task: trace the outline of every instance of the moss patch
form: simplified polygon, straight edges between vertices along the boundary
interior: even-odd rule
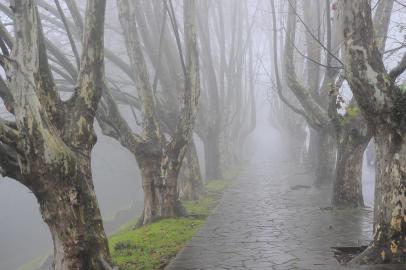
[[[190,239],[205,222],[199,219],[180,218],[178,219],[166,219],[136,230],[128,228],[109,238],[109,245],[113,258],[114,264],[119,266],[121,270],[144,269],[162,269]]]

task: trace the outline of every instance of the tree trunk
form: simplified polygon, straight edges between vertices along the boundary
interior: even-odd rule
[[[387,126],[378,126],[376,129],[375,140],[377,152],[376,175],[376,190],[380,191],[375,196],[375,210],[376,208],[375,217],[375,230],[373,244],[368,247],[365,251],[353,260],[354,263],[406,263],[406,140],[395,132],[391,132]]]
[[[180,170],[178,191],[180,199],[189,200],[198,200],[203,190],[203,181],[195,144],[192,140],[187,148],[185,157]]]
[[[54,245],[54,270],[61,270],[73,269],[84,270],[103,270],[102,261],[110,259],[107,241],[102,222],[102,220],[92,182],[92,178],[90,164],[90,159],[82,160],[79,171],[69,179],[61,179],[51,174],[44,176],[43,182],[48,184],[48,188],[39,191],[35,191],[40,207],[43,219],[49,227],[52,237]]]
[[[352,261],[356,263],[385,263],[406,264],[406,128],[406,113],[405,106],[406,96],[396,83],[398,77],[405,71],[404,57],[397,66],[387,73],[380,50],[383,50],[384,46],[377,47],[374,25],[372,21],[372,12],[371,1],[358,1],[339,1],[339,9],[343,11],[341,28],[344,41],[343,57],[347,79],[355,98],[373,133],[376,147],[376,175],[375,188],[374,221],[375,229],[373,243],[361,254]],[[385,21],[391,21],[388,17]],[[393,9],[390,4],[389,10]]]
[[[186,211],[178,198],[177,185],[177,180],[178,172],[174,169],[168,169],[164,171],[162,167],[162,157],[152,158],[137,159],[141,171],[142,179],[142,183],[144,194],[144,209],[137,226],[143,226],[163,218],[177,217],[186,215]]]
[[[353,128],[344,130],[338,146],[337,162],[336,177],[334,182],[334,186],[332,202],[333,206],[340,208],[351,208],[364,207],[364,204],[362,192],[362,175],[363,155],[371,137],[371,134],[362,134],[362,132],[367,132],[366,129],[359,129],[359,124]]]
[[[329,133],[329,132],[324,130],[319,133],[319,144],[317,148],[318,152],[318,161],[316,171],[316,179],[315,186],[318,187],[329,185],[332,183],[335,176],[336,151],[335,141]]]
[[[220,165],[220,139],[217,133],[209,130],[207,135],[203,142],[204,144],[205,166],[205,179],[208,180],[221,179],[222,175]]]

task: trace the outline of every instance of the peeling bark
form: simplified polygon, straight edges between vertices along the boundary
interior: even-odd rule
[[[177,195],[177,173],[173,170],[167,171],[165,177],[163,177],[161,168],[162,164],[162,160],[158,157],[148,157],[138,158],[139,166],[141,170],[143,190],[144,190],[144,207],[142,215],[139,220],[137,226],[144,226],[160,219],[165,218],[184,216],[186,212]]]
[[[0,135],[1,149],[8,152],[8,170],[13,165],[18,174],[4,169],[3,174],[13,177],[32,191],[40,206],[42,217],[49,227],[52,235],[54,247],[54,270],[78,269],[85,270],[90,269],[100,270],[105,269],[99,260],[110,261],[110,255],[99,209],[92,182],[91,167],[91,151],[96,141],[96,137],[93,128],[94,113],[101,94],[101,84],[104,74],[103,52],[104,20],[105,0],[89,0],[87,4],[83,40],[82,56],[78,80],[74,95],[70,100],[63,102],[59,98],[48,61],[45,45],[46,43],[36,5],[33,1],[15,0],[11,7],[14,19],[15,40],[10,57],[3,65],[8,79],[6,83],[13,96],[13,111],[16,121],[12,124],[1,121]],[[6,140],[15,134],[14,143]]]
[[[76,172],[77,176],[74,176],[63,179],[57,177],[51,176],[44,177],[44,185],[42,189],[38,188],[33,188],[35,194],[40,204],[41,213],[44,220],[49,227],[54,244],[54,269],[81,269],[85,270],[90,269],[104,269],[101,264],[100,259],[110,260],[110,256],[107,243],[107,238],[104,232],[102,220],[92,182],[90,163],[90,158],[81,160],[80,169]]]

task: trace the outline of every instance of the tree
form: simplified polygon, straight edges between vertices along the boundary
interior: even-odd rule
[[[62,101],[59,97],[48,60],[47,52],[45,48],[46,42],[36,4],[31,0],[24,1],[18,0],[12,2],[11,8],[14,22],[14,42],[5,30],[1,35],[2,50],[1,63],[7,77],[7,81],[2,81],[2,98],[8,105],[16,121],[12,122],[1,120],[0,131],[1,149],[7,153],[8,160],[4,159],[1,165],[3,175],[12,177],[31,190],[37,199],[40,206],[41,213],[51,232],[54,244],[54,269],[104,269],[104,265],[111,259],[92,181],[91,164],[91,151],[96,141],[93,127],[94,115],[101,95],[104,72],[104,63],[103,44],[105,0],[88,0],[83,35],[83,46],[76,86],[72,97],[66,101]]]
[[[328,96],[331,85],[334,85],[338,74],[338,68],[334,67],[333,57],[337,58],[333,53],[330,47],[328,48],[320,42],[319,45],[323,47],[327,52],[326,67],[322,82],[316,84],[318,89],[309,89],[298,80],[295,70],[294,59],[296,28],[296,18],[297,14],[296,7],[296,1],[289,1],[289,8],[288,21],[284,54],[284,68],[287,84],[289,88],[294,94],[301,105],[303,109],[302,111],[308,123],[318,134],[319,142],[317,147],[318,151],[317,155],[318,159],[316,171],[316,180],[315,184],[318,186],[329,184],[334,179],[336,158],[336,145],[334,135],[334,126],[329,116],[329,112],[334,111],[336,108],[329,108],[330,105],[336,105],[332,102],[329,102],[331,97]],[[330,35],[327,39],[332,48],[336,44],[331,44],[332,38],[336,35]],[[313,92],[320,93],[315,97]],[[308,29],[310,35],[313,35]],[[330,21],[330,17],[326,20]],[[331,32],[331,29],[326,30]]]
[[[338,138],[338,145],[336,178],[334,182],[334,187],[332,203],[334,206],[342,208],[349,207],[364,207],[362,192],[362,173],[363,155],[367,146],[371,139],[372,135],[372,131],[368,126],[364,117],[360,111],[359,106],[353,96],[347,109],[345,115],[339,119],[336,123]],[[393,6],[394,0],[380,1],[377,5],[375,14],[373,20],[374,26],[375,40],[381,41],[377,44],[380,52],[384,53],[387,34],[390,21],[390,17]]]
[[[185,215],[185,211],[178,198],[177,181],[181,164],[188,144],[191,140],[193,127],[196,116],[200,92],[199,69],[196,28],[196,1],[184,1],[184,19],[185,59],[181,51],[179,36],[175,33],[181,58],[182,69],[184,77],[184,83],[181,98],[182,103],[180,108],[176,126],[169,142],[167,142],[157,115],[160,108],[157,104],[157,100],[148,74],[148,70],[141,44],[138,27],[135,18],[136,4],[125,0],[118,0],[118,5],[120,21],[124,34],[127,53],[136,82],[142,115],[142,135],[135,134],[122,117],[109,91],[105,91],[105,106],[101,108],[101,125],[106,135],[116,138],[120,143],[134,154],[141,171],[144,193],[144,210],[138,225],[144,225],[152,222],[160,218],[172,217]]]
[[[321,43],[320,39],[314,35],[309,27],[296,12],[296,1],[290,1],[289,8],[287,32],[285,47],[285,71],[288,85],[298,100],[302,108],[297,108],[293,103],[282,96],[282,91],[278,90],[279,95],[284,102],[289,104],[290,108],[304,117],[312,128],[319,133],[317,137],[321,140],[317,148],[319,152],[319,167],[316,172],[316,185],[320,185],[324,181],[330,179],[334,181],[332,202],[333,206],[341,208],[352,207],[363,207],[362,186],[362,171],[363,153],[373,133],[368,128],[355,100],[351,100],[343,116],[338,113],[341,105],[339,90],[344,82],[343,75],[339,73],[341,61],[338,57],[339,53],[337,49],[333,50],[341,40],[339,31],[341,18],[340,11],[335,11],[333,18],[334,27],[331,25],[330,2],[326,0],[326,44]],[[300,50],[294,46],[296,26],[295,16],[299,18],[308,33],[307,38],[307,56],[300,54],[308,59],[309,65],[306,79],[311,82],[318,77],[319,71],[314,65],[322,66],[326,69],[321,83],[311,83],[309,88],[302,84],[296,76],[294,70],[295,66],[293,61],[294,49]],[[385,37],[388,25],[386,17],[387,11],[392,6],[384,1],[378,5],[376,18],[379,23],[379,35]],[[326,52],[326,63],[321,65],[318,55],[313,53],[318,48],[322,47]],[[278,89],[282,88],[282,84],[277,77]],[[337,159],[335,158],[336,152],[333,148],[337,148]],[[277,53],[274,48],[274,59]],[[311,17],[307,14],[307,21]],[[313,87],[317,87],[315,92]]]
[[[210,1],[201,1],[199,9],[200,11],[198,16],[199,38],[201,46],[203,79],[207,78],[207,100],[201,108],[199,118],[198,125],[204,127],[202,128],[197,127],[197,131],[204,144],[205,168],[205,175],[207,180],[222,179],[220,146],[222,117],[220,106],[220,101],[219,92],[215,67],[213,61],[213,56],[209,23],[209,11]]]
[[[376,146],[377,157],[376,170],[375,215],[375,230],[373,242],[362,254],[355,258],[353,262],[370,263],[405,263],[406,253],[406,148],[406,93],[398,85],[396,81],[406,68],[406,53],[398,65],[390,71],[386,70],[379,47],[380,43],[376,41],[372,19],[371,2],[367,0],[346,1],[342,0],[338,8],[342,10],[343,17],[342,24],[342,35],[345,42],[343,51],[346,76],[356,100],[367,122],[368,127],[372,130]]]
[[[222,169],[235,165],[241,162],[244,157],[244,145],[247,138],[255,127],[256,113],[254,92],[255,88],[254,59],[253,55],[248,55],[251,48],[250,27],[249,16],[244,6],[247,2],[241,1],[237,3],[227,1],[200,1],[198,21],[201,50],[203,96],[200,111],[196,128],[196,132],[204,143],[206,172],[206,179],[220,179],[222,175]],[[224,7],[231,10],[231,14],[223,14]],[[229,36],[224,30],[229,27],[231,31]]]
[[[134,9],[136,25],[139,31],[139,42],[146,44],[141,52],[145,55],[145,62],[149,59],[152,66],[152,70],[155,74],[151,87],[155,96],[162,95],[154,100],[157,118],[162,134],[174,135],[180,116],[178,101],[184,87],[184,75],[180,59],[183,55],[177,57],[181,44],[173,41],[172,36],[168,35],[168,16],[175,20],[171,1],[169,5],[166,1],[161,3],[153,2],[135,3],[140,8]],[[124,118],[121,114],[120,106],[124,105],[130,108],[133,114],[135,121],[138,126],[142,125],[138,119],[138,116],[142,110],[142,103],[140,97],[130,94],[127,90],[133,90],[139,81],[133,68],[117,50],[105,48],[106,59],[113,65],[109,65],[110,71],[106,77],[103,95],[96,114],[97,121],[102,129],[103,134],[118,140],[123,146],[133,153],[135,144],[131,143],[133,130],[129,123],[132,119]],[[194,142],[190,140],[185,158],[179,174],[178,196],[187,199],[197,199],[202,191],[202,179]],[[79,10],[74,1],[69,1],[68,8],[72,16],[73,22],[66,18],[64,19],[63,11],[57,10],[45,2],[38,0],[41,7],[54,16],[61,19],[64,23],[53,20],[48,21],[51,25],[61,31],[71,31],[75,38],[82,32],[83,24]],[[67,58],[60,62],[61,56],[67,53],[51,46],[54,57],[58,60],[55,65],[59,67],[58,71],[63,74],[63,88],[69,88],[70,82],[70,77],[75,78],[75,69]],[[117,78],[117,71],[127,76],[131,81],[122,83],[121,78]],[[114,25],[107,26],[113,33],[120,32]],[[185,213],[179,206],[181,215]],[[73,50],[75,43],[70,41]],[[175,32],[178,31],[176,21]],[[179,62],[179,67],[173,64]]]

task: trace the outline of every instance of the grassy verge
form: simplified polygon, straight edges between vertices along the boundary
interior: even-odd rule
[[[109,244],[114,264],[119,266],[120,270],[136,270],[141,269],[146,270],[151,269],[163,269],[169,262],[185,245],[200,228],[204,223],[206,218],[210,212],[216,205],[223,192],[231,185],[232,181],[238,174],[241,170],[231,170],[224,174],[224,179],[220,180],[213,180],[207,183],[204,196],[199,201],[184,201],[184,205],[191,217],[186,218],[168,219],[162,220],[155,223],[136,230],[131,229],[134,224],[129,224],[119,232],[109,237]]]

